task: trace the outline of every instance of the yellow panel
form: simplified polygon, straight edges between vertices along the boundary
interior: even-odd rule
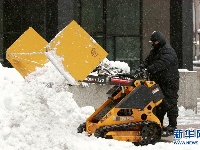
[[[12,64],[12,66],[16,68],[20,74],[24,77],[28,75],[30,73],[34,71],[36,67],[42,67],[46,62],[47,64],[48,60],[45,55],[44,53],[46,50],[45,48],[48,43],[48,42],[39,35],[34,29],[30,27],[30,28],[21,35],[7,50],[6,55],[7,60]]]
[[[63,29],[49,44],[49,48],[52,49],[56,50],[56,54],[64,58],[63,62],[62,62],[64,67],[66,71],[70,73],[73,78],[78,81],[80,81],[84,80],[103,59],[107,56],[107,52],[90,36],[87,32],[74,21],[73,21]]]
[[[41,54],[25,55],[23,56],[19,54],[11,55],[7,54],[7,58],[14,68],[24,77],[25,77],[29,74],[33,72],[34,72],[36,67],[41,67],[48,61],[46,57],[42,52]],[[37,61],[34,60],[39,60]]]

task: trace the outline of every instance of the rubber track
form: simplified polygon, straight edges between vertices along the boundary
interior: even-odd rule
[[[134,131],[133,128],[136,127],[141,126],[142,128],[141,132],[142,140],[138,142],[134,142],[134,144],[138,146],[138,145],[142,145],[155,144],[155,143],[160,141],[161,137],[161,129],[159,125],[155,122],[148,121],[145,121],[141,122],[133,122],[126,124],[122,124],[107,126],[102,127],[98,128],[94,134],[94,136],[99,137],[106,138],[106,134],[110,131]]]

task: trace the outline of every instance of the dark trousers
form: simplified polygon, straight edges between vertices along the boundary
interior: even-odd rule
[[[162,125],[163,125],[163,122],[165,114],[167,113],[167,117],[169,118],[169,125],[173,126],[177,126],[178,108],[177,104],[178,96],[179,84],[179,80],[173,80],[175,81],[171,81],[159,84],[160,87],[163,93],[164,97],[162,103],[158,106],[157,106],[156,110],[156,114]]]

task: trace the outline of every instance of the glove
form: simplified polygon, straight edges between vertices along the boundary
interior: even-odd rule
[[[147,74],[149,74],[148,68],[145,68],[141,70]]]
[[[143,78],[148,78],[149,77],[149,73],[147,68],[143,68],[145,69],[141,69],[140,76]]]
[[[143,63],[139,65],[140,69],[145,69],[145,65]]]

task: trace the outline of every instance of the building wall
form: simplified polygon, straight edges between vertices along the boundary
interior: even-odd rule
[[[73,0],[58,0],[58,31],[62,30],[63,28],[73,20],[74,12],[73,8],[74,8]]]
[[[139,64],[139,59],[145,59],[149,52],[151,45],[148,41],[151,34],[154,30],[160,30],[165,36],[167,40],[177,52],[179,60],[179,68],[184,68],[192,71],[192,53],[193,55],[192,46],[193,29],[192,20],[192,1],[184,0],[146,0],[140,1],[142,5],[139,4],[137,9],[134,3],[139,1],[126,1],[127,4],[132,3],[133,9],[129,8],[129,11],[133,10],[133,15],[126,15],[127,14],[125,5],[120,1],[113,1],[100,0],[96,2],[91,0],[93,5],[90,5],[89,0],[44,0],[40,1],[32,0],[22,0],[14,1],[10,0],[4,1],[0,0],[0,19],[3,19],[0,24],[0,39],[4,36],[3,42],[0,41],[0,52],[4,51],[3,56],[5,60],[5,50],[29,27],[32,27],[49,42],[53,37],[73,19],[77,20],[88,16],[87,13],[91,14],[95,11],[94,7],[100,7],[96,4],[102,4],[109,8],[110,14],[112,16],[113,11],[117,2],[120,4],[118,9],[119,11],[117,14],[123,14],[118,18],[112,19],[117,21],[113,23],[120,25],[119,32],[122,27],[126,29],[130,26],[130,31],[135,31],[139,25],[141,32],[137,34],[133,34],[134,37],[121,37],[116,39],[112,38],[103,39],[104,42],[110,40],[111,46],[108,44],[104,48],[110,52],[109,57],[112,52],[113,54],[110,60],[127,60],[133,62],[128,64],[132,67]],[[99,15],[95,13],[95,15],[90,15],[94,20],[89,19],[93,24],[89,25],[93,29],[97,29],[99,23],[96,19],[96,15]],[[138,13],[139,8],[141,12],[141,23],[131,24],[132,21],[138,20],[131,16]],[[88,4],[85,10],[91,6],[92,8],[87,11],[83,11],[81,4],[86,3]],[[126,19],[131,18],[127,21],[123,21],[123,15]],[[107,16],[101,14],[98,18],[105,17]],[[79,14],[77,14],[77,10],[82,9]],[[120,12],[123,7],[126,11]],[[111,30],[106,29],[106,33]],[[0,58],[2,58],[2,53],[0,53]],[[122,24],[118,24],[119,22],[123,22]],[[97,23],[94,25],[95,20]],[[99,43],[102,39],[100,39],[98,42]],[[95,37],[100,37],[99,35]],[[113,25],[111,24],[114,30]],[[4,34],[2,35],[3,30]]]
[[[11,65],[9,63],[6,59],[6,51],[24,32],[30,27],[34,28],[39,34],[49,42],[58,32],[58,4],[58,0],[44,0],[40,1],[34,0],[25,0],[27,1],[21,0],[14,1],[12,0],[0,0],[0,12],[1,10],[0,17],[1,20],[0,25],[0,38],[3,38],[0,42],[0,52],[1,50],[0,58],[3,58],[3,65],[7,67]]]
[[[46,35],[46,39],[48,42],[53,39],[58,32],[58,10],[59,12],[58,4],[58,0],[45,0],[46,4],[45,2],[46,11],[44,13],[46,14],[44,14],[46,22],[45,26],[44,26],[46,30],[45,35]],[[67,18],[69,17],[67,16],[66,16]]]
[[[188,71],[180,70],[180,79],[179,83],[180,87],[178,94],[179,94],[178,102],[178,106],[182,106],[187,109],[191,109],[195,110],[197,107],[197,98],[199,98],[200,94],[199,86],[200,84],[200,74],[194,71]],[[88,106],[92,106],[96,108],[100,107],[107,99],[108,97],[108,95],[106,95],[107,91],[113,86],[109,85],[102,85],[92,84],[87,87],[77,86],[72,86],[68,88],[68,91],[72,93],[73,93],[73,97],[74,99],[80,107]]]
[[[187,71],[181,70],[180,73],[180,79],[179,83],[180,87],[178,94],[179,94],[178,103],[178,107],[182,106],[187,109],[191,109],[195,110],[197,107],[197,100],[199,97],[200,96],[199,85],[200,84],[199,79],[198,80],[200,74],[194,71]],[[73,97],[74,99],[80,107],[88,106],[92,106],[97,109],[99,107],[106,101],[108,97],[107,92],[112,86],[110,85],[102,85],[92,84],[87,87],[77,86],[72,86],[68,88],[68,91],[72,93],[73,93]],[[192,95],[191,93],[192,90]]]
[[[192,7],[193,1],[187,0],[170,0],[170,39],[172,47],[174,48],[178,56],[179,62],[179,68],[183,69],[187,69],[191,71],[193,70],[193,24]]]
[[[148,54],[149,54],[151,47],[151,43],[149,43],[149,38],[153,31],[161,31],[164,35],[167,41],[170,42],[170,0],[143,0],[142,19],[142,42],[142,59],[145,59]]]

